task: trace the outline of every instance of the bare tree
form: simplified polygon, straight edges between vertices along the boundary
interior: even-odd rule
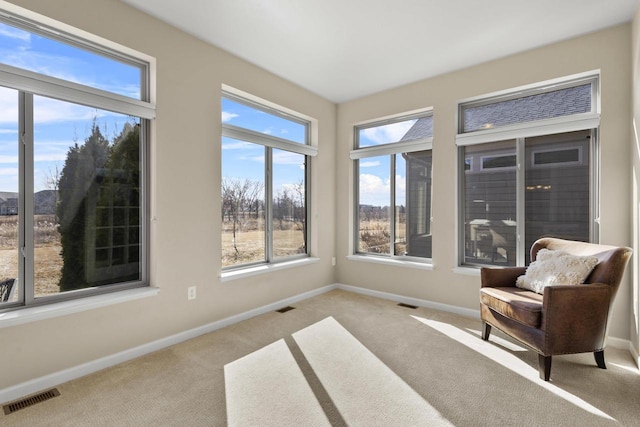
[[[59,199],[59,193],[58,195],[59,186],[62,170],[58,162],[56,162],[53,167],[49,167],[48,171],[45,176],[44,184],[45,188],[54,191],[55,204],[54,205],[54,211],[56,214],[55,219],[57,224],[57,207]]]
[[[222,181],[222,215],[224,220],[225,215],[232,224],[232,242],[236,259],[239,255],[239,251],[237,247],[237,233],[240,229],[241,221],[248,212],[250,214],[254,206],[255,206],[257,216],[260,204],[260,196],[265,185],[261,182],[248,179],[242,179],[225,177]]]
[[[295,194],[296,199],[294,201],[294,220],[298,226],[298,228],[303,234],[304,249],[306,252],[307,244],[307,232],[306,209],[306,199],[304,179],[300,179],[298,182],[293,185],[293,189]],[[299,226],[297,221],[300,222]]]

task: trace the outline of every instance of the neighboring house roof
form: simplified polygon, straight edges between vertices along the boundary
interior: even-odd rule
[[[19,193],[15,192],[0,192],[0,202],[5,202],[10,199],[16,199],[19,197]]]
[[[463,109],[464,131],[467,132],[508,125],[552,118],[587,112],[591,111],[591,83],[582,85],[518,98],[510,100],[501,100],[485,105],[472,106]]]
[[[426,116],[428,117],[423,117],[417,120],[414,124],[405,134],[400,141],[408,141],[415,140],[428,137],[433,135],[433,116]]]

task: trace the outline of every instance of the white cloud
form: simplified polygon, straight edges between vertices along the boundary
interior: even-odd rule
[[[376,167],[381,165],[381,162],[379,161],[362,161],[359,163],[359,167],[361,168],[365,168]]]
[[[360,174],[359,187],[359,195],[360,193],[359,204],[378,206],[389,206],[390,202],[391,186],[391,182],[390,178],[383,179],[382,177],[371,174]],[[406,191],[406,178],[396,174],[396,203],[399,205],[406,205],[405,199]]]
[[[4,24],[0,24],[0,36],[16,39],[29,43],[31,36],[29,32],[8,26]]]
[[[222,122],[225,123],[230,121],[235,118],[239,116],[238,114],[226,112],[224,110],[222,113]]]
[[[377,145],[399,141],[407,132],[412,127],[416,120],[411,120],[387,125],[364,129],[362,133],[364,137],[372,141],[373,145]]]
[[[359,203],[361,204],[377,206],[388,206],[390,202],[390,181],[388,178],[384,180],[379,176],[371,174],[360,174],[359,181]]]
[[[0,176],[18,177],[19,170],[18,168],[0,168]]]
[[[19,161],[19,159],[17,155],[13,156],[9,155],[10,156],[4,155],[0,155],[0,164],[17,164]]]
[[[273,155],[273,163],[283,165],[303,165],[304,161],[303,155],[289,152],[285,151],[275,151]]]

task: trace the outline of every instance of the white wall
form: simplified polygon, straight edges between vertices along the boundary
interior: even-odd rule
[[[157,119],[155,123],[152,208],[158,221],[152,226],[152,285],[161,288],[158,296],[120,304],[53,319],[0,329],[0,366],[4,367],[0,376],[1,389],[106,356],[333,283],[334,272],[330,260],[334,253],[335,182],[334,175],[336,106],[330,102],[154,19],[118,1],[110,0],[58,0],[54,1],[24,0],[15,4],[157,58]],[[219,278],[221,266],[220,231],[221,212],[220,201],[221,174],[220,157],[220,100],[223,83],[316,119],[319,124],[317,135],[319,154],[312,162],[312,253],[320,261],[304,266],[222,283]],[[187,286],[197,285],[197,300],[187,302]]]
[[[479,274],[467,275],[453,271],[457,264],[456,227],[456,106],[458,100],[597,69],[601,69],[602,108],[600,133],[601,153],[601,243],[630,246],[630,192],[631,172],[628,159],[630,154],[629,114],[630,108],[630,25],[620,26],[426,80],[340,105],[338,111],[337,179],[340,184],[338,188],[337,213],[338,282],[478,310]],[[353,166],[348,154],[353,145],[353,125],[359,122],[430,106],[434,107],[433,180],[433,271],[428,271],[348,260],[352,230],[353,206],[352,182]],[[626,275],[616,300],[609,335],[629,340],[630,295],[629,274]]]

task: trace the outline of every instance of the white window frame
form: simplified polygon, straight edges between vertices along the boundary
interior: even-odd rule
[[[543,168],[552,167],[556,165],[560,164],[564,166],[577,166],[582,165],[584,161],[583,156],[583,148],[580,146],[567,146],[569,147],[554,149],[536,150],[532,151],[531,156],[531,168]],[[578,160],[565,162],[559,161],[560,162],[547,163],[539,164],[535,162],[536,158],[536,154],[540,154],[544,153],[566,151],[571,151],[574,150],[578,152]]]
[[[354,175],[353,180],[354,191],[353,204],[353,250],[350,256],[373,260],[386,259],[394,262],[403,261],[420,264],[432,264],[432,258],[401,255],[394,255],[395,229],[395,189],[396,185],[395,176],[395,156],[402,153],[408,153],[433,150],[433,136],[402,142],[395,142],[373,146],[358,148],[360,131],[369,128],[377,127],[400,122],[427,117],[433,117],[433,108],[428,108],[381,119],[359,123],[354,126],[354,149],[350,151],[349,157],[353,162]],[[382,156],[391,156],[390,163],[390,189],[391,187],[389,204],[390,208],[390,249],[389,254],[379,254],[367,253],[358,251],[360,237],[359,232],[359,173],[358,160]]]
[[[599,180],[598,131],[600,123],[600,70],[587,72],[479,96],[458,101],[456,146],[458,147],[457,200],[458,224],[457,229],[458,267],[476,268],[484,266],[480,264],[465,263],[464,198],[465,191],[462,187],[464,179],[465,165],[464,147],[474,145],[511,140],[516,144],[517,181],[523,183],[518,189],[516,239],[516,265],[520,266],[524,265],[526,252],[530,248],[524,248],[524,196],[519,193],[524,190],[524,154],[524,142],[526,138],[585,130],[592,130],[592,142],[590,150],[591,167],[590,192],[591,196],[590,211],[591,224],[590,231],[590,241],[597,242],[599,234]],[[479,105],[509,100],[580,85],[591,83],[591,112],[539,120],[463,133],[463,107],[469,105]]]
[[[155,58],[81,30],[3,1],[0,4],[0,22],[56,40],[136,66],[141,70],[141,99],[136,99],[88,86],[0,63],[0,85],[16,91],[19,97],[21,143],[20,148],[21,165],[19,195],[19,205],[20,237],[17,250],[20,254],[19,270],[20,296],[18,301],[3,303],[0,309],[0,314],[10,311],[32,313],[38,307],[67,301],[79,310],[85,310],[84,301],[99,299],[100,304],[107,304],[119,298],[105,295],[117,291],[131,295],[141,295],[132,288],[150,287],[150,281],[150,166],[151,127],[156,115],[155,98]],[[140,247],[141,280],[118,283],[35,298],[33,281],[34,257],[33,226],[33,199],[32,195],[33,189],[33,96],[40,96],[137,117],[140,119],[141,150],[141,220]],[[44,317],[53,317],[58,310],[46,310],[54,314]],[[79,300],[75,304],[69,300]]]
[[[222,136],[263,146],[267,148],[265,160],[265,260],[222,267],[221,277],[232,277],[236,271],[253,269],[257,266],[283,264],[310,257],[311,251],[311,158],[318,155],[318,148],[312,144],[313,123],[311,119],[304,118],[268,102],[228,86],[224,85],[222,91],[221,99],[225,98],[252,108],[305,126],[305,143],[299,143],[234,125],[222,121]],[[272,149],[277,149],[303,155],[305,156],[305,190],[306,252],[276,259],[273,252],[273,184],[271,175],[273,160]]]

